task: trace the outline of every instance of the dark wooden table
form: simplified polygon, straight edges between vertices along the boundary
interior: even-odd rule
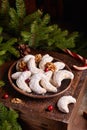
[[[85,90],[87,93],[86,87],[87,83],[87,79],[86,74],[87,76],[87,71],[77,71],[72,68],[72,65],[75,64],[80,66],[82,64],[78,61],[64,53],[50,52],[49,53],[49,54],[61,60],[67,64],[71,69],[75,76],[75,77],[70,88],[64,93],[58,96],[52,98],[42,99],[37,99],[25,96],[16,91],[10,84],[7,76],[8,74],[8,70],[13,61],[6,63],[2,66],[0,68],[0,79],[2,79],[6,82],[6,86],[1,89],[0,90],[0,102],[3,102],[6,107],[12,108],[18,111],[20,119],[26,124],[25,127],[22,123],[24,130],[26,126],[27,127],[26,130],[48,130],[79,130],[87,130],[87,120],[83,118],[82,114],[84,110],[85,108],[86,110],[85,103],[83,104],[86,100],[84,100]],[[77,101],[76,104],[70,104],[69,106],[70,112],[67,114],[65,114],[59,111],[56,105],[57,102],[60,97],[64,95],[71,95],[75,97]],[[17,103],[19,104],[13,103],[10,101],[14,98],[18,98],[22,100],[22,103]],[[50,112],[46,110],[48,106],[49,105],[53,105],[54,107],[53,111]],[[6,93],[6,91],[9,95],[9,97],[8,99],[4,99],[2,98],[4,93]],[[33,54],[38,53],[38,51],[37,52],[32,51]],[[39,52],[39,53],[43,53],[44,55],[44,52]]]

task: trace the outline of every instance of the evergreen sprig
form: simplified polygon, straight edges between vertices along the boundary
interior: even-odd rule
[[[27,15],[26,16],[26,12],[24,0],[15,0],[16,6],[16,8],[13,8],[9,7],[8,11],[9,21],[8,28],[9,34],[11,31],[11,34],[17,37],[20,41],[30,44],[28,45],[35,48],[39,48],[38,47],[46,49],[46,48],[50,49],[55,48],[60,48],[62,49],[67,48],[71,48],[75,47],[75,38],[77,37],[77,33],[73,33],[73,35],[69,35],[69,34],[68,30],[63,30],[62,32],[61,28],[58,27],[60,26],[53,24],[55,25],[50,25],[50,15],[48,14],[43,15],[43,12],[39,11],[41,10],[38,10],[31,14]],[[22,35],[22,40],[21,38]]]
[[[16,6],[18,17],[22,19],[25,17],[26,13],[25,5],[24,0],[16,0]]]
[[[10,8],[9,13],[10,18],[9,25],[10,30],[14,29],[15,30],[13,31],[18,30],[19,22],[19,18],[17,14],[17,13],[14,8]]]
[[[18,113],[12,109],[7,109],[1,102],[0,105],[0,130],[22,130],[21,126],[19,124],[17,118],[18,120]]]
[[[61,30],[61,28],[59,28],[59,26],[55,24],[54,25],[50,25],[50,17],[47,13],[46,15],[40,18],[33,21],[30,26],[30,30],[28,31],[23,31],[22,30],[21,35],[23,39],[22,40],[27,43],[30,45],[28,46],[30,46],[37,49],[38,47],[42,49],[53,49],[58,48],[62,49],[67,48],[71,48],[75,47],[75,40],[78,35],[78,34],[79,33],[75,32],[71,34],[69,34],[68,30]]]
[[[76,40],[76,44],[75,48],[72,48],[72,52],[73,51],[81,55],[86,58],[87,58],[87,54],[86,56],[87,52],[87,33],[82,32],[79,34],[79,38]]]
[[[5,13],[6,15],[9,9],[9,1],[7,0],[1,0],[1,14],[3,14],[4,15]]]
[[[12,38],[6,41],[4,41],[4,37],[2,36],[2,32],[3,30],[1,26],[0,29],[0,65],[4,63],[4,61],[10,60],[9,59],[12,55],[16,57],[17,57],[21,56],[19,54],[19,50],[18,52],[14,45],[16,42],[17,44],[17,39],[16,38]]]
[[[9,14],[8,16],[9,8],[10,8],[9,1],[7,0],[1,0],[0,14],[0,27],[1,25],[4,29],[6,31],[8,27],[9,23]]]
[[[3,87],[5,84],[5,82],[1,80],[0,81],[0,87]]]
[[[55,50],[59,48],[62,49],[66,48],[71,49],[73,49],[73,51],[79,51],[81,52],[81,48],[83,48],[82,44],[76,43],[76,39],[79,39],[79,36],[77,32],[75,32],[69,33],[68,30],[63,30],[56,24],[51,24],[50,17],[50,15],[48,14],[44,14],[42,11],[38,10],[30,14],[28,14],[26,13],[25,4],[24,0],[15,0],[15,7],[11,7],[9,3],[9,0],[2,0],[1,2],[0,17],[0,26],[2,26],[3,30],[4,33],[8,35],[5,36],[9,35],[9,38],[15,37],[17,39],[17,43],[19,44],[23,43],[27,44],[31,47],[38,49],[38,48],[43,49]],[[1,55],[5,53],[7,56],[8,57],[7,53],[6,53],[7,51],[0,50],[1,51]],[[2,37],[0,35],[0,41],[2,41]],[[79,46],[80,48],[80,50],[77,48],[75,47]],[[13,48],[9,49],[14,51],[12,52],[15,52]],[[15,49],[15,44],[13,46]],[[85,46],[87,45],[84,42]],[[3,60],[3,57],[0,58]],[[17,55],[17,53],[14,54]],[[9,39],[8,40],[9,42]],[[6,43],[7,45],[7,42]],[[77,44],[79,45],[76,45]]]

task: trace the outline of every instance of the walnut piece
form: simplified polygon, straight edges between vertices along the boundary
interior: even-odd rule
[[[49,68],[47,69],[50,70],[54,72],[56,69],[56,65],[55,67],[54,63],[50,62],[48,62],[45,64],[45,68]]]
[[[14,98],[10,101],[13,103],[17,103],[15,104],[22,103],[24,102],[20,99],[18,98]]]
[[[40,54],[36,54],[35,57],[35,62],[37,62],[35,63],[40,62],[41,58],[42,60],[42,55]]]
[[[22,59],[18,64],[19,71],[23,71],[27,69],[27,66],[26,61],[25,63]]]

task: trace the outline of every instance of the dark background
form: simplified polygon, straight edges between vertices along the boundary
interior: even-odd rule
[[[35,10],[39,8],[43,10],[43,12],[48,13],[51,15],[51,19],[52,21],[57,23],[61,25],[59,26],[65,27],[63,28],[67,28],[73,31],[73,30],[84,31],[86,32],[87,30],[87,6],[86,2],[87,4],[86,0],[25,0],[26,5],[28,13],[30,13]]]
[[[64,27],[73,30],[71,31],[75,30],[82,31],[87,31],[87,7],[86,0],[37,0],[37,3],[39,3],[39,7],[42,8],[43,8],[44,12],[48,12],[51,15],[52,21],[59,23],[60,25]]]

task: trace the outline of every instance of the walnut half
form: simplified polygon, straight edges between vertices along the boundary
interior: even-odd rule
[[[56,65],[55,67],[54,63],[50,62],[48,62],[45,64],[45,68],[49,68],[47,69],[50,70],[54,72],[56,69]]]
[[[20,99],[18,98],[14,98],[10,101],[13,103],[20,104],[18,103],[22,103],[24,102]]]

